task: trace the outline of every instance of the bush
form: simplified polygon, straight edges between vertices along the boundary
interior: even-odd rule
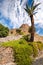
[[[22,29],[17,29],[16,32],[21,35],[25,35],[24,34],[21,30]]]
[[[16,29],[16,32],[19,33],[21,32],[21,29]]]
[[[24,35],[23,38],[27,41],[31,40],[30,39],[30,35]]]
[[[14,53],[15,60],[17,64],[18,65],[31,65],[32,63],[32,58],[30,57],[33,52],[32,51],[32,47],[27,45],[19,45],[15,48],[14,49],[15,52]]]
[[[43,50],[43,43],[39,42],[41,43],[36,44],[38,45],[38,48],[40,51]]]
[[[37,41],[37,43],[43,43],[41,41]]]
[[[0,37],[6,37],[8,35],[9,31],[9,29],[1,24],[0,25]]]
[[[33,51],[33,57],[37,57],[38,55],[38,50],[37,43],[34,42],[32,43],[27,44],[30,45],[32,47]]]
[[[27,44],[27,41],[25,39],[21,38],[19,42],[19,44]]]

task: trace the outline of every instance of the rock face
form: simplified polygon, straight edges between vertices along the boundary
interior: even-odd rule
[[[37,41],[39,41],[43,43],[43,36],[39,36],[38,34],[35,34],[34,39],[35,43]]]
[[[21,33],[22,32],[26,34],[30,33],[29,32],[29,25],[27,24],[22,24],[19,29],[21,29]],[[18,29],[13,29],[9,31],[9,35],[17,35],[17,31],[16,30]]]
[[[9,35],[13,35],[11,34],[16,35],[16,29],[13,29],[9,30]]]
[[[12,48],[8,47],[7,48],[3,47],[0,47],[0,65],[16,65],[16,63],[14,63],[13,51]]]
[[[27,24],[22,24],[20,28],[22,29],[20,30],[26,34],[30,33],[29,32],[29,25]]]

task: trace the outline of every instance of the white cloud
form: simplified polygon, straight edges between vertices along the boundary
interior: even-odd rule
[[[38,10],[38,12],[35,16],[34,19],[35,17],[35,23],[37,24],[38,23],[43,24],[43,0],[36,0],[36,2],[39,1],[37,2],[42,3],[37,7],[41,9]]]
[[[27,14],[24,10],[23,8],[24,4],[24,2],[25,4],[27,0],[23,0],[21,6],[20,4],[20,0],[4,0],[3,5],[1,5],[1,11],[3,16],[7,18],[9,17],[11,21],[10,25],[11,23],[13,26],[13,28],[15,28],[17,23],[18,27],[23,23],[23,21],[29,23],[30,24],[29,20],[30,22],[30,20]],[[19,9],[19,13],[18,11]],[[27,22],[27,21],[28,21],[29,22]]]

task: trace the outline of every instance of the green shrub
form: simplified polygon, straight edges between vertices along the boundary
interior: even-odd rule
[[[24,35],[23,38],[27,41],[31,40],[30,39],[30,35]]]
[[[41,41],[37,41],[37,43],[43,43]]]
[[[40,51],[43,50],[43,43],[38,43],[37,46],[38,44],[38,48]]]
[[[16,32],[19,33],[21,32],[21,29],[16,29]]]
[[[15,51],[14,54],[16,55],[14,55],[16,63],[18,64],[16,65],[31,65],[32,63],[32,58],[30,57],[33,52],[32,49],[32,47],[27,45],[18,45],[15,50],[15,47],[14,50]]]
[[[25,35],[24,34],[21,30],[22,29],[16,29],[16,32],[21,35]]]
[[[36,43],[35,42],[27,44],[30,45],[32,47],[33,51],[33,57],[36,57],[38,54],[38,48]]]
[[[0,37],[6,37],[8,35],[9,31],[9,29],[1,24],[0,25]]]
[[[27,44],[27,41],[25,39],[21,38],[19,42],[19,44]]]

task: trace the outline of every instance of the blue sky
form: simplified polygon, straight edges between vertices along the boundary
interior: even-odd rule
[[[24,8],[27,2],[28,2],[29,6],[30,5],[32,0],[0,0],[0,23],[1,23],[6,26],[10,28],[10,29],[14,28],[18,28],[24,23],[28,23],[26,24],[31,25],[30,19],[28,15],[25,11]],[[41,5],[39,7],[42,9],[38,10],[38,12],[34,17],[35,24],[36,30],[38,34],[43,35],[43,0],[35,0],[35,5],[38,1],[38,3],[41,2]],[[2,6],[2,4],[3,4],[3,5]],[[38,9],[38,8],[37,7],[37,9]]]

